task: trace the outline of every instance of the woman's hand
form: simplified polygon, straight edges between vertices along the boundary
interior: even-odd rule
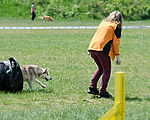
[[[121,63],[120,56],[118,55],[116,55],[117,62],[115,63],[118,65],[122,64]]]

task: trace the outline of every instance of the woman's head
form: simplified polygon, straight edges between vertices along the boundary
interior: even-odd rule
[[[122,27],[123,18],[121,13],[118,11],[114,11],[110,13],[106,20],[106,21],[110,21],[114,22],[118,24]]]
[[[32,3],[33,4],[35,4],[34,0]]]

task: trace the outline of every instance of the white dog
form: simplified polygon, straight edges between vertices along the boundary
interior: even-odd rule
[[[28,83],[28,84],[31,90],[34,90],[32,84],[32,82],[35,82],[42,86],[44,88],[47,86],[43,84],[38,80],[37,79],[37,78],[41,78],[46,80],[47,81],[52,79],[49,75],[49,69],[47,68],[42,68],[36,65],[24,65],[20,67],[22,68],[21,69],[23,77],[23,81],[29,82]]]

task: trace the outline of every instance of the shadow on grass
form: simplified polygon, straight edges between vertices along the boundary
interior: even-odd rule
[[[98,97],[98,95],[92,95],[91,99],[107,99],[114,101],[114,97],[108,98],[103,98],[105,97],[99,98]]]
[[[22,93],[22,91],[18,92],[14,92],[6,91],[0,91],[0,94],[18,94]]]
[[[32,91],[29,89],[24,89],[21,91],[16,92],[6,91],[1,91],[0,89],[0,94],[16,94],[29,93],[41,92],[42,93],[50,93],[54,92],[53,89],[36,89],[33,91]]]
[[[150,97],[146,98],[147,97],[142,98],[136,97],[128,97],[127,95],[126,100],[127,101],[137,101],[142,102],[143,100],[148,101],[150,102]]]
[[[42,90],[37,90],[37,92],[48,93],[50,93],[54,91],[51,89],[40,89]]]
[[[150,96],[149,98],[145,98],[133,97],[126,97],[126,101],[137,101],[142,102],[144,100],[150,102]]]
[[[141,101],[139,102],[143,101],[143,99],[138,97],[126,97],[125,100],[128,101]]]
[[[51,89],[41,89],[39,90],[33,90],[35,91],[28,90],[24,90],[20,93],[33,93],[37,92],[44,93],[50,93],[54,91]]]
[[[148,101],[149,102],[150,102],[150,98],[144,98],[144,99],[137,97],[128,97],[128,96],[124,99],[127,101],[137,101],[142,102],[144,100]],[[108,99],[114,101],[115,99],[115,97],[109,98],[98,98],[97,95],[92,95],[90,99]]]
[[[150,102],[150,98],[146,98],[144,99]]]
[[[0,94],[16,94],[29,93],[41,92],[42,93],[52,93],[54,91],[51,89],[43,89],[31,91],[30,89],[25,89],[27,90],[23,90],[19,92],[14,92],[4,91],[0,91]]]

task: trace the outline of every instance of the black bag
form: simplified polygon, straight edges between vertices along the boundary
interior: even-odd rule
[[[6,91],[15,92],[22,91],[23,87],[23,77],[19,64],[15,58],[12,57],[7,60],[2,62],[1,60],[0,63],[0,90],[2,91]]]

